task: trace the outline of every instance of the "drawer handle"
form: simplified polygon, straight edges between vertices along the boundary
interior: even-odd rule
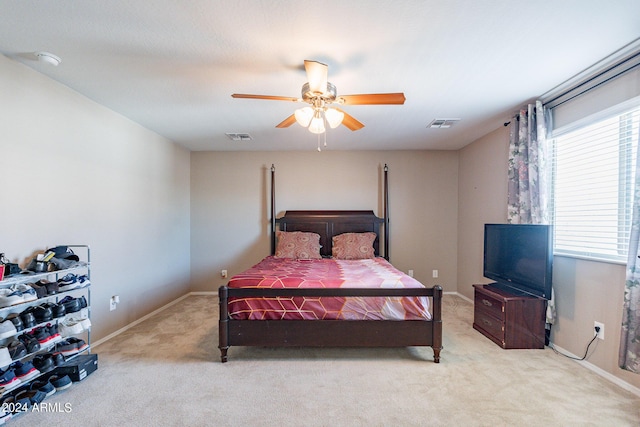
[[[492,322],[486,319],[482,319],[483,323],[488,326],[492,326]]]
[[[482,302],[485,306],[492,307],[493,304],[489,301],[485,299],[483,299]]]

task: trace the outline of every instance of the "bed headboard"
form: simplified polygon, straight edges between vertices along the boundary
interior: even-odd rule
[[[293,211],[287,211],[284,216],[275,221],[280,225],[280,231],[300,231],[313,232],[320,235],[321,255],[324,257],[330,257],[332,253],[332,237],[343,233],[352,232],[374,232],[378,236],[374,242],[374,251],[376,256],[380,256],[380,224],[384,224],[384,219],[378,217],[371,211],[356,211],[318,210],[308,211],[297,210]],[[275,240],[275,233],[273,237]]]
[[[300,210],[286,211],[284,216],[276,219],[275,198],[275,166],[271,165],[271,253],[275,255],[276,247],[276,224],[280,225],[280,231],[301,231],[314,232],[320,235],[321,255],[329,258],[332,254],[332,238],[337,235],[349,232],[374,232],[377,236],[374,242],[374,251],[376,256],[382,256],[389,261],[389,225],[388,202],[388,167],[385,163],[383,170],[383,190],[384,218],[377,217],[373,211],[355,210]],[[381,238],[380,229],[380,224],[384,224],[384,250],[381,255],[380,242]]]

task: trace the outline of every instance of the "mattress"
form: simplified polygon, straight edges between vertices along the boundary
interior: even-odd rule
[[[232,288],[424,288],[421,283],[397,269],[384,258],[378,258],[359,260],[347,260],[325,259],[301,260],[278,258],[269,256],[243,273],[233,276],[227,285]],[[427,297],[279,297],[261,298],[251,297],[249,298],[230,298],[228,308],[231,319],[246,320],[284,319],[291,320],[430,320],[429,301]]]

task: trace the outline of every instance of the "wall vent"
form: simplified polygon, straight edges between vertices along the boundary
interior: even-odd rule
[[[444,129],[452,127],[454,125],[462,119],[459,118],[443,118],[439,119],[435,119],[426,127],[431,128],[439,128]]]
[[[249,141],[253,139],[248,133],[226,133],[226,136],[233,141]]]

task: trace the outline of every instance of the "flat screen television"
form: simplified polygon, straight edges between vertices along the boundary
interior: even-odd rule
[[[486,278],[497,281],[495,286],[517,294],[527,294],[547,299],[551,299],[552,279],[553,247],[553,230],[551,225],[513,224],[485,224],[484,245],[484,260],[483,273]]]

